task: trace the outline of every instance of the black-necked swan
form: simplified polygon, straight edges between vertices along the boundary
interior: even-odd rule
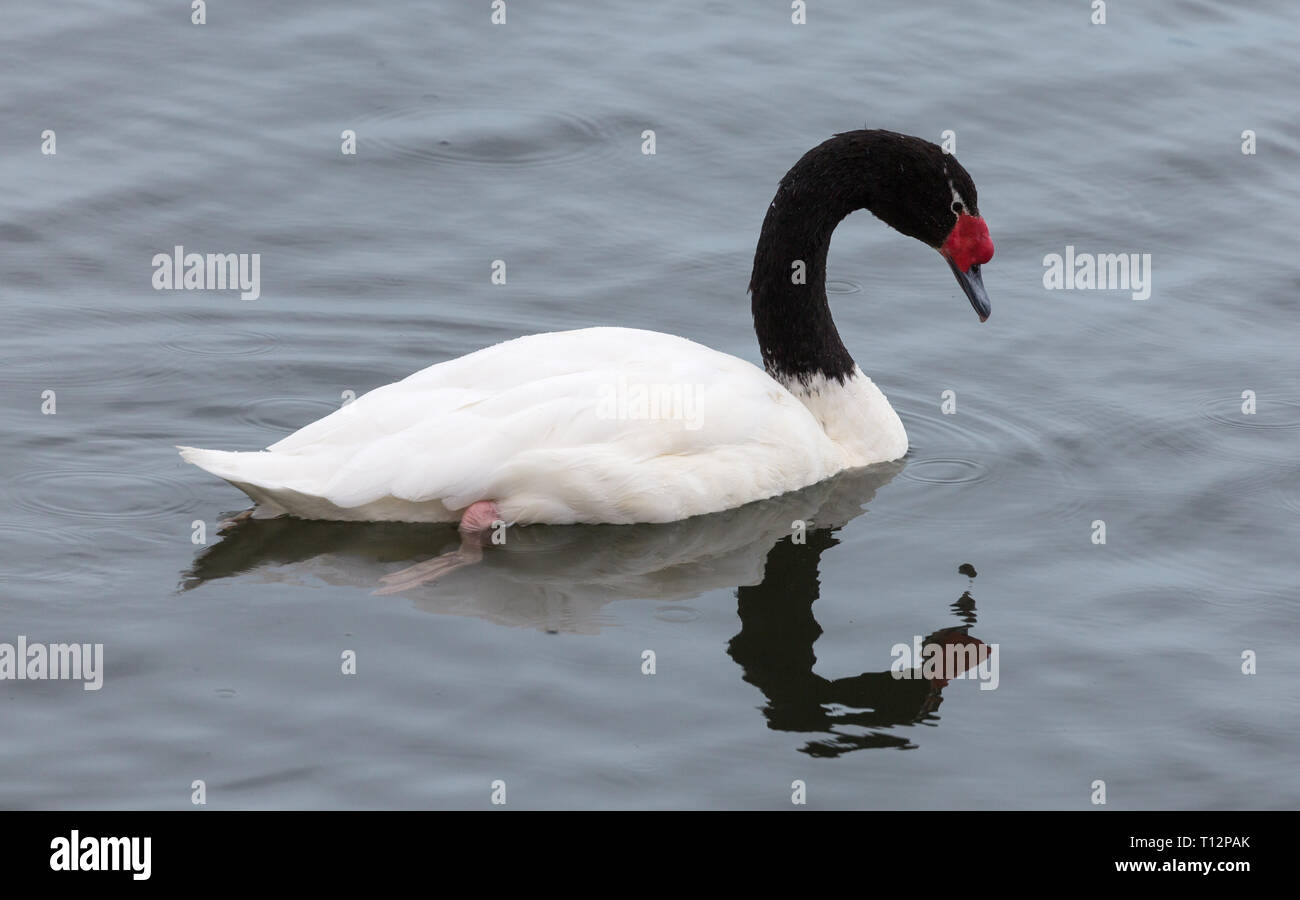
[[[806,487],[843,471],[903,457],[909,447],[903,425],[879,388],[855,364],[834,326],[825,291],[827,254],[833,230],[849,213],[864,208],[898,231],[934,247],[946,259],[982,322],[991,312],[979,268],[994,255],[971,177],[952,155],[921,139],[880,129],[839,134],[807,152],[783,178],[763,222],[750,282],[753,319],[765,369],[675,335],[628,328],[601,327],[520,337],[438,364],[368,393],[259,452],[230,452],[181,447],[181,457],[228,481],[253,498],[255,515],[362,521],[459,522],[466,535],[481,533],[493,523],[661,523],[724,510]]]

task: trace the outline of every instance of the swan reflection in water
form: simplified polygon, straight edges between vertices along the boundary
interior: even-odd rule
[[[864,512],[863,506],[902,469],[903,463],[887,463],[843,474],[803,490],[724,512],[661,525],[611,526],[534,526],[507,529],[504,545],[487,547],[480,560],[432,583],[416,585],[401,594],[423,611],[477,617],[499,624],[592,635],[614,621],[603,610],[617,600],[685,601],[711,590],[736,588],[741,627],[726,650],[767,700],[762,710],[771,729],[821,736],[800,749],[813,756],[836,756],[855,749],[914,746],[892,727],[933,721],[948,679],[961,674],[950,667],[933,677],[895,678],[888,659],[878,660],[879,670],[831,680],[814,673],[814,642],[822,634],[811,607],[818,596],[821,553],[838,543],[835,531]],[[240,521],[225,532],[221,541],[203,551],[182,578],[181,589],[190,590],[217,579],[235,577],[265,582],[351,586],[375,593],[385,577],[461,545],[455,526],[308,521],[285,518]],[[950,608],[964,624],[939,628],[922,642],[984,650],[983,642],[968,633],[975,622],[974,599],[966,592]]]

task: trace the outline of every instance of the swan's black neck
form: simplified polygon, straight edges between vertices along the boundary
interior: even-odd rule
[[[856,365],[841,339],[831,314],[826,293],[826,265],[831,236],[837,224],[852,210],[827,203],[824,185],[814,184],[811,192],[803,179],[795,179],[798,167],[783,181],[767,213],[756,251],[750,286],[754,324],[765,368],[771,376],[788,385],[797,380],[806,384],[818,375],[844,382]]]
[[[770,375],[788,385],[796,381],[807,384],[820,376],[843,382],[856,367],[835,326],[826,296],[826,264],[832,233],[843,217],[863,207],[897,230],[938,247],[955,217],[948,209],[954,178],[964,187],[970,179],[938,146],[916,138],[885,131],[856,131],[838,135],[806,153],[783,178],[765,218],[756,251],[750,285],[754,323],[765,367]],[[938,195],[934,204],[920,201]]]

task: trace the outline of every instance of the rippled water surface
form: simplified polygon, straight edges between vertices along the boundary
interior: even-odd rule
[[[1108,807],[1296,807],[1300,725],[1296,546],[1300,516],[1297,228],[1300,224],[1297,24],[1291,3],[1111,5],[1107,25],[1091,25],[1089,4],[931,3],[895,9],[821,0],[796,27],[787,3],[509,3],[507,25],[491,25],[489,3],[209,3],[207,25],[190,24],[188,5],[121,1],[17,6],[5,14],[0,83],[0,641],[103,643],[105,685],[3,680],[0,806],[186,808],[201,778],[211,807],[488,807],[490,783],[504,780],[510,807],[787,807],[797,779],[815,808],[1089,808],[1093,781],[1106,781]],[[398,595],[374,595],[381,578],[456,545],[452,527],[262,521],[217,534],[217,521],[246,505],[238,491],[179,460],[172,444],[256,450],[377,385],[518,334],[599,324],[657,327],[757,361],[746,290],[756,234],[779,177],[807,149],[835,132],[866,126],[956,140],[998,247],[985,273],[994,315],[980,326],[941,260],[860,212],[841,225],[831,251],[829,292],[843,340],[903,416],[913,446],[906,460],[728,513],[667,526],[522,528],[478,565]],[[152,257],[179,244],[193,251],[261,253],[261,295],[151,289]],[[1152,254],[1153,292],[1044,290],[1043,258],[1066,249]],[[999,683],[890,678],[891,647],[917,639],[998,645]],[[494,259],[508,261],[507,285],[489,281]],[[344,129],[357,132],[356,156],[339,152]],[[804,543],[789,534],[794,519],[811,522]],[[55,131],[57,154],[41,154],[43,131]]]

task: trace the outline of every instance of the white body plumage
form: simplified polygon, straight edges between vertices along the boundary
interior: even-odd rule
[[[181,448],[183,458],[239,487],[257,503],[257,516],[287,514],[310,519],[428,522],[457,521],[463,509],[478,501],[493,501],[503,520],[513,523],[657,523],[720,511],[808,486],[844,470],[899,458],[908,450],[903,425],[879,389],[857,368],[844,382],[819,376],[785,387],[755,365],[680,337],[635,329],[601,327],[520,337],[431,367],[368,393],[258,453]]]

